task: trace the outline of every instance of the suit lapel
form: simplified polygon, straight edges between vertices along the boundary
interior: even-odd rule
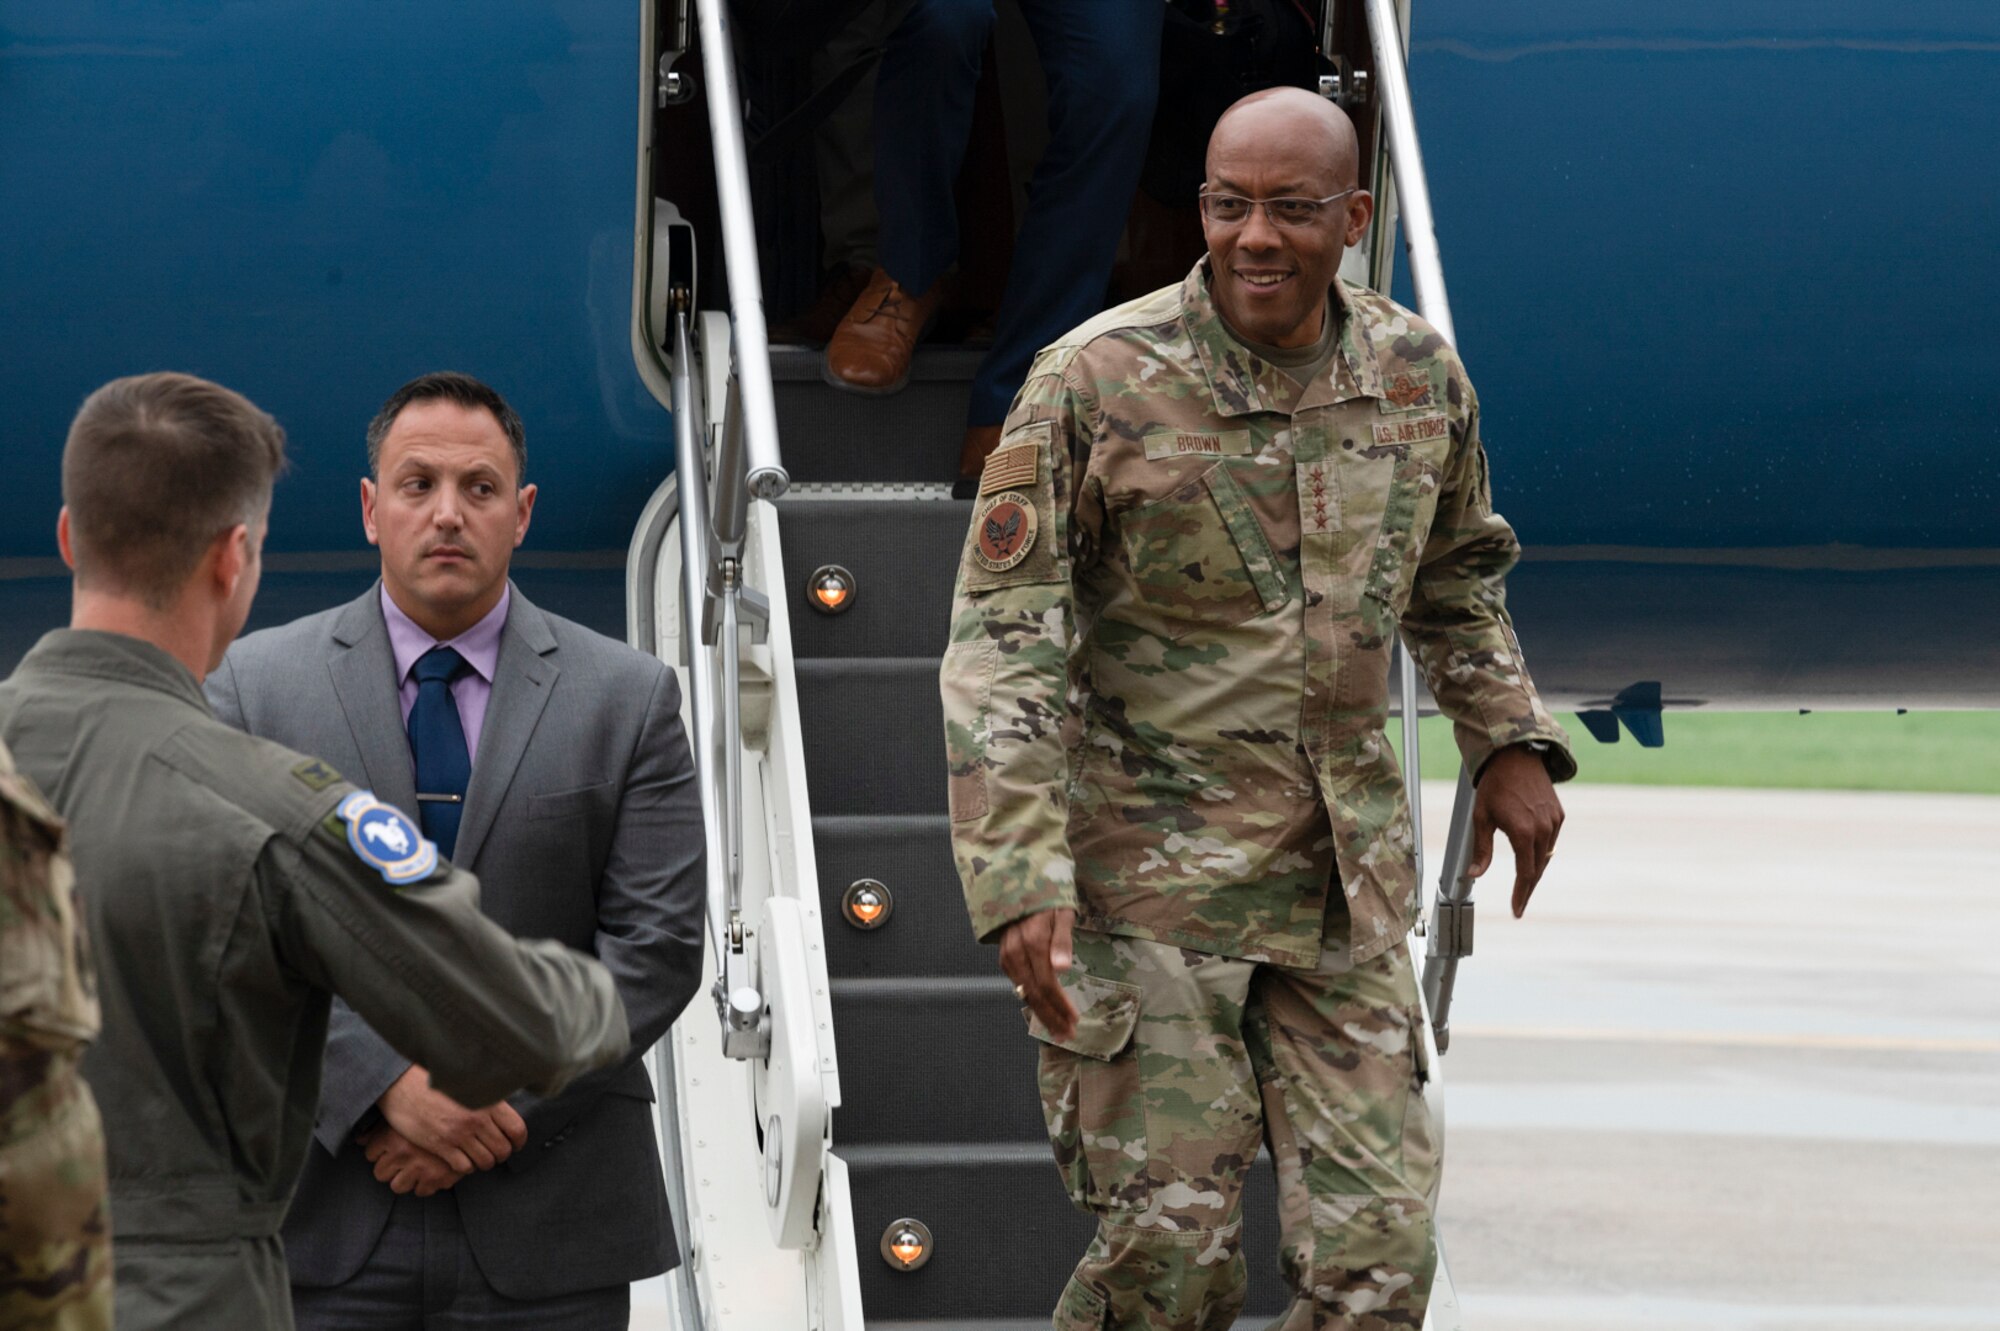
[[[466,800],[454,861],[462,866],[473,866],[546,706],[560,671],[553,656],[558,646],[544,615],[514,588]]]
[[[414,815],[416,810],[414,776],[407,736],[402,725],[393,654],[380,607],[380,584],[347,606],[334,625],[333,635],[337,648],[327,664],[333,687],[360,756],[368,786],[380,799]]]

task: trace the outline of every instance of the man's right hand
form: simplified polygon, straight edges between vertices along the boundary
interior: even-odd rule
[[[1054,909],[1027,916],[1004,927],[999,935],[1000,963],[1007,976],[1014,982],[1023,1001],[1058,1041],[1072,1038],[1079,1014],[1058,979],[1073,963],[1072,933],[1076,912],[1070,909]]]
[[[517,1111],[503,1101],[483,1109],[469,1110],[430,1086],[427,1069],[413,1064],[376,1102],[388,1124],[416,1147],[442,1159],[450,1168],[461,1174],[491,1169],[508,1158],[513,1150],[527,1142],[527,1128]]]

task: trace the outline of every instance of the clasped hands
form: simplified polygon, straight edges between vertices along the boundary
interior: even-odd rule
[[[388,1184],[393,1192],[427,1197],[449,1188],[475,1170],[491,1170],[527,1142],[527,1127],[518,1112],[504,1101],[482,1109],[468,1109],[430,1086],[427,1070],[413,1064],[377,1101],[383,1121],[358,1138],[377,1180]]]
[[[1480,774],[1473,812],[1473,842],[1466,872],[1472,879],[1483,875],[1491,864],[1495,831],[1505,834],[1513,848],[1516,870],[1511,913],[1519,919],[1547,867],[1565,816],[1542,757],[1527,745],[1512,745],[1493,754]],[[1074,962],[1072,936],[1076,913],[1068,909],[1052,909],[1018,919],[1005,927],[998,938],[1001,965],[1023,1001],[1058,1041],[1072,1038],[1079,1013],[1059,982]]]

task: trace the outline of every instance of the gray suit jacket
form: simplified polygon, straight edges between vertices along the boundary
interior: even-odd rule
[[[652,1086],[639,1058],[659,1039],[701,983],[705,891],[699,801],[674,675],[658,661],[534,606],[515,588],[453,858],[480,876],[483,912],[517,936],[552,938],[597,956],[611,971],[631,1022],[631,1053],[624,1061],[580,1079],[554,1099],[515,1098],[531,1136],[507,1162],[454,1187],[468,1242],[490,1285],[510,1298],[534,1299],[627,1282],[667,1270],[677,1259],[653,1129]],[[318,757],[397,808],[415,811],[414,775],[378,587],[349,604],[239,639],[205,688],[222,720]],[[352,1139],[376,1119],[375,1101],[410,1065],[349,1009],[336,1003],[330,1025],[315,1140],[283,1233],[294,1283],[318,1287],[342,1283],[360,1269],[383,1232],[392,1199]]]

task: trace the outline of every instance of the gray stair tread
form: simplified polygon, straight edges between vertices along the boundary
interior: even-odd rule
[[[811,658],[797,662],[801,672],[813,672],[823,676],[860,677],[905,676],[917,670],[929,670],[934,676],[941,662],[941,654],[900,656],[882,655],[848,658]]]
[[[1002,973],[987,975],[911,976],[897,975],[836,978],[831,981],[835,995],[842,998],[890,1001],[906,1001],[927,996],[964,1000],[996,1000],[1011,995],[1011,983]]]
[[[883,1320],[869,1319],[869,1331],[1048,1331],[1050,1323],[1048,1316],[1024,1319],[1008,1318],[965,1320]]]
[[[855,1144],[836,1145],[835,1152],[854,1169],[899,1166],[922,1167],[937,1165],[1015,1165],[1023,1162],[1050,1163],[1050,1149],[1045,1139],[1037,1138],[1031,1141],[948,1141],[944,1142]]]

